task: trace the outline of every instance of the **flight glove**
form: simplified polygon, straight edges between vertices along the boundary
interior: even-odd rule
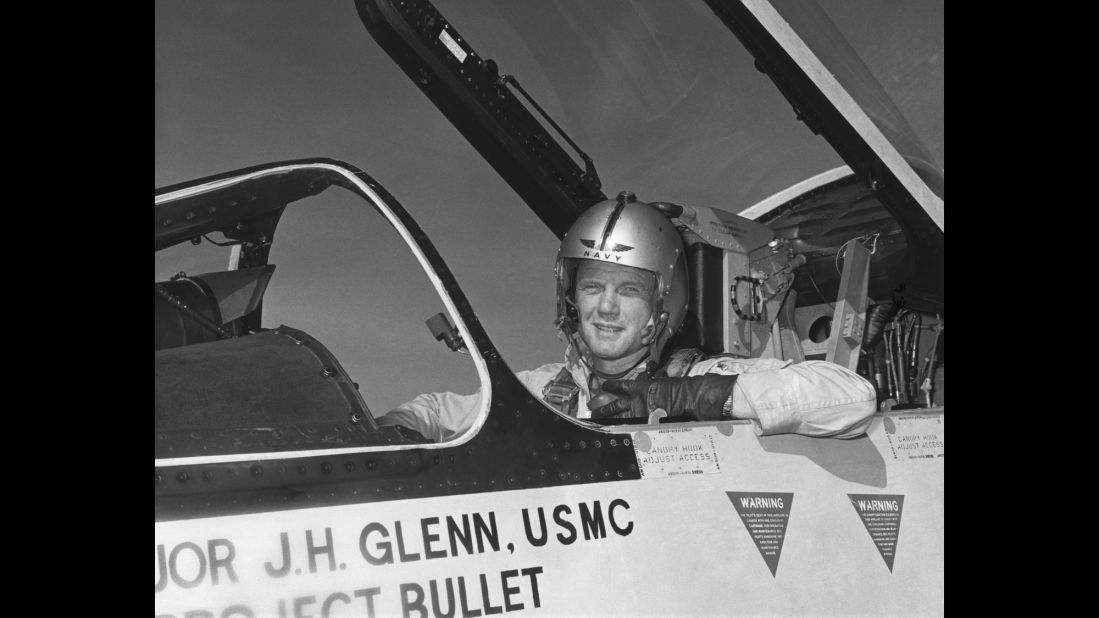
[[[634,380],[609,380],[602,385],[602,391],[619,396],[609,403],[598,405],[601,401],[589,402],[593,420],[612,417],[631,418],[647,418],[650,413],[658,408],[664,409],[669,416],[684,415],[696,420],[718,420],[730,417],[726,404],[730,399],[737,375],[706,374],[699,376],[676,378],[642,378]]]

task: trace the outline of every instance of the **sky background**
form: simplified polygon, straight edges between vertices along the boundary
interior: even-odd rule
[[[563,345],[555,338],[553,268],[558,241],[367,34],[351,1],[157,2],[155,21],[155,187],[262,163],[307,157],[330,157],[356,165],[382,184],[416,219],[452,270],[493,342],[514,371],[560,360]],[[797,121],[789,105],[703,3],[656,1],[627,2],[440,0],[434,4],[481,57],[496,59],[502,74],[512,74],[594,160],[607,195],[630,189],[643,199],[712,206],[737,212],[799,181],[842,164],[826,142]],[[277,265],[264,325],[289,324],[313,334],[329,347],[358,382],[374,412],[424,390],[471,391],[477,385],[469,362],[433,341],[422,321],[443,308],[399,239],[356,201],[328,190],[316,206],[289,207],[277,233],[271,261]],[[900,110],[934,163],[944,168],[944,8],[941,0],[825,0],[820,4]],[[181,270],[193,274],[223,269],[226,252],[187,244],[156,254],[156,278],[160,281]]]

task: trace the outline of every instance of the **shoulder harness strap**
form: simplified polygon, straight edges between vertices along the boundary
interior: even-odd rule
[[[542,394],[543,399],[546,403],[560,412],[576,418],[579,390],[566,364],[558,373],[543,389]]]

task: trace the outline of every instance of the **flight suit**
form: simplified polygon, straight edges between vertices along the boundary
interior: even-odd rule
[[[757,435],[792,433],[817,437],[853,438],[865,433],[876,410],[876,393],[871,384],[853,371],[826,361],[806,361],[799,363],[778,359],[748,359],[720,356],[697,361],[672,377],[693,376],[711,373],[738,376],[732,395],[732,413],[737,416],[749,411],[754,411],[753,425]],[[442,443],[461,434],[474,424],[481,404],[481,395],[480,391],[473,394],[438,393],[422,394],[377,419],[381,425],[400,425],[414,429],[429,439]],[[546,364],[533,370],[516,372],[516,376],[532,394],[546,402],[548,389],[566,369],[577,389],[576,401],[565,413],[574,412],[577,418],[591,418],[587,403],[590,398],[590,371],[570,346],[566,353],[566,362]],[[636,379],[646,368],[642,363],[620,379]],[[547,401],[551,407],[562,409],[555,401]]]

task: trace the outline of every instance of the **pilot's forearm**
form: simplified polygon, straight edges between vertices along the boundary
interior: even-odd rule
[[[379,426],[400,426],[417,431],[426,438],[435,442],[441,441],[442,428],[440,427],[435,414],[418,412],[408,408],[411,404],[402,404],[402,407],[393,409],[375,420]]]
[[[480,406],[480,391],[471,395],[460,395],[453,393],[430,393],[420,395],[410,401],[395,408],[377,419],[378,425],[400,425],[417,431],[427,438],[437,442],[447,441],[467,430],[476,419]]]
[[[757,434],[764,435],[790,433],[820,437],[852,438],[864,434],[876,409],[876,394],[872,385],[854,372],[835,364],[822,361],[808,361],[779,369],[740,375],[733,392],[732,411],[736,418],[754,418]]]

